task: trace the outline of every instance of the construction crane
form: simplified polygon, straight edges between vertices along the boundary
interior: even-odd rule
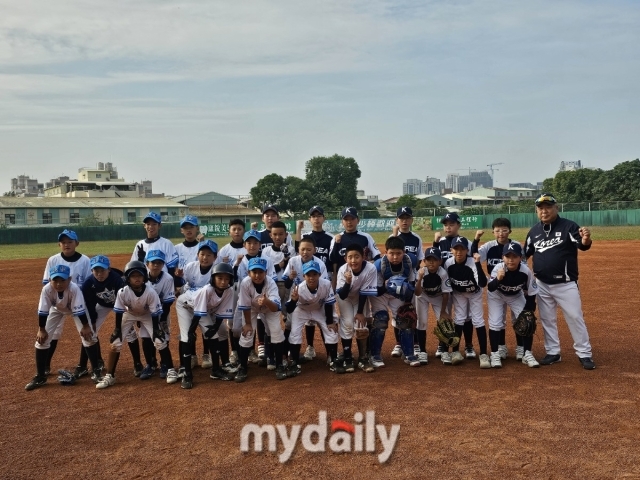
[[[469,167],[470,168],[458,168],[455,170],[468,170],[469,177],[471,174],[471,170],[476,171],[476,169],[473,169]]]
[[[493,166],[496,165],[500,165],[504,163],[502,162],[498,162],[500,163],[495,163],[487,164],[487,165],[489,168],[491,178],[493,183],[495,188],[494,170],[500,170],[498,169],[494,169]]]

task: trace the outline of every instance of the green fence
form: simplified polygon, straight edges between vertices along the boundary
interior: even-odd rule
[[[0,229],[0,244],[18,244],[57,243],[57,236],[66,228],[73,230],[77,233],[80,241],[136,240],[140,240],[146,236],[142,223],[137,225],[109,225],[85,227],[79,226],[69,226],[18,228],[8,228]],[[161,235],[168,238],[176,238],[181,237],[179,224],[175,223],[171,224],[163,224],[160,231]]]

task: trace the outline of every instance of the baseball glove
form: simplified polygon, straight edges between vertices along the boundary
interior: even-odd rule
[[[361,328],[356,327],[355,330],[355,338],[358,340],[365,339],[369,337],[369,329],[365,327]]]
[[[534,335],[536,330],[536,318],[533,311],[523,310],[518,316],[513,324],[513,327],[516,334],[523,337],[530,337]]]
[[[395,318],[397,328],[401,330],[405,330],[415,328],[417,323],[417,316],[415,308],[412,304],[407,303],[399,307]]]
[[[59,374],[57,378],[58,382],[63,385],[66,386],[74,385],[76,381],[76,378],[74,374],[67,370],[61,369],[57,371]]]
[[[442,317],[438,321],[434,328],[433,332],[438,338],[441,342],[451,347],[454,347],[458,345],[460,340],[459,336],[457,336],[455,330],[455,326],[453,322],[450,318]]]

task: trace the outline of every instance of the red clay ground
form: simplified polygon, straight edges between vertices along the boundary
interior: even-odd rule
[[[393,343],[389,334],[385,346],[387,367],[371,375],[360,372],[340,376],[327,372],[323,353],[296,378],[278,382],[272,373],[253,366],[247,383],[213,382],[205,370],[197,369],[194,390],[187,391],[156,378],[145,382],[133,377],[129,351],[123,350],[115,386],[99,392],[86,377],[73,387],[61,387],[52,375],[47,386],[28,393],[23,388],[35,371],[33,345],[37,325],[36,311],[44,260],[0,262],[2,348],[0,354],[3,373],[0,389],[2,401],[0,478],[90,478],[297,478],[528,478],[640,478],[639,380],[637,323],[640,306],[639,241],[631,242],[595,242],[591,251],[580,253],[583,304],[598,367],[595,371],[583,371],[574,354],[566,324],[561,320],[562,363],[532,370],[510,358],[501,370],[480,370],[475,360],[458,367],[444,367],[431,353],[427,367],[410,368],[388,355]],[[316,424],[319,410],[326,410],[331,419],[352,421],[354,413],[375,410],[377,422],[402,426],[396,448],[388,463],[380,464],[375,453],[306,453],[299,445],[289,462],[280,464],[277,453],[240,453],[240,431],[245,423]],[[75,366],[79,345],[74,325],[68,321],[53,362],[54,369]],[[534,353],[539,360],[544,354],[541,332],[534,341]],[[105,346],[114,321],[110,316],[100,335]],[[435,336],[428,334],[429,352],[436,348]],[[114,257],[114,265],[121,267],[127,258]],[[513,334],[508,332],[508,343],[513,353]]]

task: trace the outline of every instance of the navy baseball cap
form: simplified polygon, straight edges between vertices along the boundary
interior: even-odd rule
[[[271,204],[268,204],[263,207],[262,212],[263,214],[270,210],[274,211],[277,215],[279,215],[279,211],[275,205]]]
[[[341,214],[341,218],[343,219],[348,216],[352,216],[359,219],[357,209],[354,207],[347,207],[342,210]]]
[[[431,248],[427,248],[425,251],[425,259],[431,257],[435,258],[439,260],[442,258],[440,249],[432,247]]]
[[[319,263],[313,260],[307,262],[302,265],[303,274],[307,274],[308,272],[315,271],[315,272],[320,273],[320,267]]]
[[[455,212],[451,212],[453,213],[448,213],[442,217],[440,223],[444,224],[445,222],[449,221],[453,221],[459,223],[461,223],[459,215]]]
[[[198,218],[196,216],[192,215],[187,215],[181,220],[180,225],[180,227],[182,227],[186,224],[190,224],[194,226],[199,226]]]
[[[159,260],[166,263],[166,258],[164,253],[160,250],[149,250],[146,255],[145,258],[145,262],[151,262],[157,260]]]
[[[553,204],[552,205],[557,203],[557,201],[554,196],[550,193],[542,193],[541,195],[537,197],[535,201],[535,205],[538,206],[543,203]]]
[[[407,215],[411,217],[413,217],[412,209],[409,207],[405,206],[403,207],[399,207],[397,210],[396,217],[398,218],[403,215]]]
[[[455,237],[451,244],[451,248],[455,248],[459,246],[462,246],[466,249],[470,248],[469,247],[469,243],[467,239],[465,237],[461,236],[456,236],[458,237]]]
[[[161,215],[155,212],[151,211],[143,218],[143,223],[147,223],[147,220],[152,220],[158,223],[161,223],[162,221]]]
[[[90,269],[97,268],[97,267],[106,269],[110,268],[110,261],[108,257],[103,255],[99,255],[92,257],[90,260]]]
[[[249,271],[258,269],[261,270],[266,271],[267,267],[267,263],[265,259],[259,257],[255,257],[251,259],[250,259],[248,263],[248,269]]]
[[[260,242],[261,240],[261,236],[259,232],[253,229],[246,231],[243,237],[243,241],[247,241],[249,238],[253,238]]]
[[[70,268],[65,265],[57,265],[50,268],[49,272],[49,276],[51,280],[58,277],[64,280],[68,279],[70,275]]]
[[[77,233],[71,230],[65,229],[58,236],[58,241],[60,241],[62,237],[66,236],[67,237],[71,240],[76,241],[78,241],[78,238]]]
[[[316,212],[323,216],[325,215],[323,208],[317,205],[314,205],[309,211],[309,216],[312,216]]]
[[[504,246],[502,254],[505,256],[508,254],[514,254],[518,256],[522,256],[523,255],[522,248],[520,244],[515,242],[510,242]]]
[[[204,241],[198,243],[198,252],[204,248],[209,248],[216,255],[218,251],[218,247],[217,243],[211,240],[204,240]]]

